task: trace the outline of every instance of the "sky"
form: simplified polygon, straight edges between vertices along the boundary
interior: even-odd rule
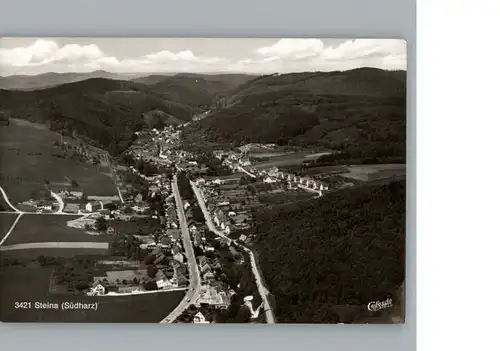
[[[289,38],[277,39],[213,38],[0,38],[0,75],[4,76],[17,74],[34,75],[49,72],[88,72],[99,70],[117,73],[167,73],[180,72],[209,73],[236,72],[256,74],[283,73],[309,71],[330,71],[345,70],[362,67],[373,67],[385,69],[406,69],[406,41],[398,39],[311,39]]]

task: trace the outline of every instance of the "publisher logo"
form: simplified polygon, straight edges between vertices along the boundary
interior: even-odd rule
[[[388,308],[393,307],[392,299],[388,298],[387,300],[381,301],[373,301],[369,303],[367,307],[369,311],[375,312],[384,309]]]

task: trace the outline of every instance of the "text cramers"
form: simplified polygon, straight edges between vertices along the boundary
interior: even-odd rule
[[[392,299],[390,298],[387,299],[383,301],[373,301],[369,303],[367,307],[369,311],[375,312],[386,308],[393,307]]]
[[[39,302],[41,301],[33,302],[27,302],[15,302],[14,308],[19,309],[27,309],[50,310],[90,310],[97,311],[98,307],[98,302],[91,303],[87,303],[71,301],[71,302],[68,301],[60,303],[50,302]]]

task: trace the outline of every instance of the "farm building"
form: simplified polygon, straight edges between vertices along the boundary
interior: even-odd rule
[[[64,208],[64,212],[73,213],[78,213],[80,210],[80,204],[76,203],[66,203]]]
[[[88,202],[85,206],[85,210],[88,212],[95,212],[104,209],[103,204],[102,202],[94,201],[90,202]]]
[[[118,195],[110,196],[99,196],[89,195],[87,198],[92,201],[101,201],[116,202],[120,202],[120,199]]]

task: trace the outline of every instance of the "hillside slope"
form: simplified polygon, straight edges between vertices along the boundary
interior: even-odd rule
[[[189,73],[181,73],[171,76],[153,75],[136,79],[135,82],[139,82],[150,85],[152,89],[163,93],[171,100],[204,110],[210,108],[215,100],[222,96],[226,96],[230,92],[254,77],[249,75],[239,74],[215,74],[213,75]]]
[[[0,90],[0,109],[13,117],[47,124],[51,129],[59,132],[76,134],[89,140],[115,154],[124,150],[128,145],[134,131],[144,126],[143,114],[153,111],[159,111],[170,118],[185,121],[189,120],[195,111],[192,107],[169,100],[165,94],[156,91],[145,85],[127,81],[122,81],[99,78],[94,78],[78,82],[61,85],[47,89],[31,91],[14,91]]]
[[[344,72],[326,72],[298,73],[257,77],[233,89],[210,116],[189,126],[184,133],[187,143],[194,141],[204,140],[208,143],[231,143],[239,145],[252,142],[287,144],[301,146],[312,145],[330,148],[342,151],[346,158],[380,157],[382,162],[384,158],[398,158],[404,163],[406,138],[406,72],[398,71],[387,71],[370,68],[363,68]]]
[[[395,296],[404,279],[405,221],[405,182],[401,181],[381,186],[367,186],[340,191],[311,202],[291,205],[287,207],[259,213],[256,219],[257,224],[254,245],[266,283],[276,302],[275,312],[279,321],[283,323],[316,323],[341,322],[348,323],[368,317],[372,314],[365,308],[370,301],[384,300]]]

